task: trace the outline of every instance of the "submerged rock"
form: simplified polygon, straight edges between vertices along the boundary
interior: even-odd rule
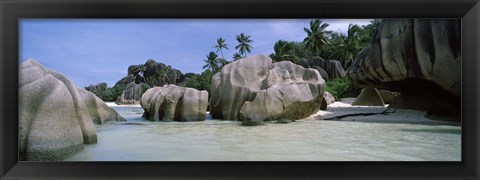
[[[244,126],[255,126],[264,125],[264,121],[260,120],[245,120],[247,121],[242,121],[241,125]]]
[[[19,88],[19,156],[20,160],[31,160],[36,161],[57,160],[61,159],[72,152],[81,148],[83,144],[91,144],[97,142],[97,137],[94,122],[103,122],[111,120],[122,120],[122,118],[91,93],[77,87],[67,78],[63,75],[47,68],[31,58],[20,65]]]
[[[145,111],[143,116],[148,119],[154,121],[201,121],[205,120],[208,103],[208,91],[199,91],[195,89],[182,87],[174,85],[166,85],[164,86],[151,88],[144,93],[141,99],[141,106]]]
[[[307,69],[287,61],[273,63],[269,57],[261,55],[257,55],[235,61],[223,67],[221,71],[213,76],[212,81],[210,108],[211,113],[214,119],[237,120],[245,121],[248,120],[254,120],[258,121],[284,119],[299,119],[307,117],[321,109],[320,107],[325,87],[325,82],[317,71],[313,69]]]

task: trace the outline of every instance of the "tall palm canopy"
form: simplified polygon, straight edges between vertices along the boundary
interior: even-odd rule
[[[207,64],[203,66],[203,69],[210,69],[213,71],[211,72],[216,72],[218,70],[219,66],[219,61],[218,56],[215,52],[211,51],[206,57],[208,59],[204,59],[204,62]]]
[[[219,50],[220,51],[222,58],[225,59],[223,53],[223,49],[228,49],[228,45],[225,42],[225,38],[224,40],[222,37],[218,38],[217,39],[217,44],[213,47],[217,49],[216,50],[217,54]]]
[[[310,22],[310,29],[306,28],[304,28],[304,30],[307,34],[307,36],[304,40],[305,44],[306,42],[306,47],[310,49],[316,55],[320,55],[325,48],[325,45],[328,44],[328,35],[332,32],[330,31],[326,31],[326,28],[330,25],[327,23],[323,23],[323,20],[316,19],[311,21]]]
[[[236,36],[236,40],[238,41],[239,45],[235,46],[235,49],[238,49],[240,54],[244,56],[246,56],[247,51],[250,54],[252,47],[249,43],[253,42],[254,41],[249,38],[252,36],[245,36],[244,33],[242,33]]]
[[[236,51],[233,55],[233,59],[236,60],[243,58],[242,57],[242,55],[237,52]]]
[[[295,53],[294,45],[293,43],[295,42],[291,42],[280,40],[274,44],[274,54],[270,57],[276,61],[281,61],[294,59]]]
[[[350,24],[348,27],[347,34],[346,36],[342,34],[339,36],[340,40],[338,45],[334,53],[337,56],[344,66],[344,68],[347,68],[348,66],[359,52],[362,48],[362,39],[364,39],[361,26],[355,25]]]

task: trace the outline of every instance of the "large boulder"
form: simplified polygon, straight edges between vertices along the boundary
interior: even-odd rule
[[[127,121],[123,117],[119,115],[116,111],[109,107],[99,98],[92,93],[82,89],[78,89],[78,91],[85,103],[87,107],[90,114],[90,116],[92,120],[95,124],[105,124],[109,122],[123,121]]]
[[[166,84],[178,84],[184,80],[184,76],[182,72],[178,70],[159,62],[155,62],[157,61],[150,59],[144,64],[145,68],[144,76],[147,81],[147,82],[152,83],[149,85],[156,86],[162,86]]]
[[[321,76],[325,81],[329,81],[329,77],[327,72],[322,68],[316,65],[315,65],[310,68],[317,70]]]
[[[43,66],[33,59],[29,59],[20,65],[19,80],[19,155],[20,160],[57,160],[61,159],[72,152],[79,149],[85,144],[97,143],[97,137],[94,125],[94,120],[97,116],[101,121],[115,120],[124,119],[112,112],[107,112],[109,108],[104,106],[105,104],[91,93],[78,88],[67,78],[63,75],[47,68]]]
[[[325,60],[322,58],[317,56],[315,57],[311,57],[313,58],[307,60],[310,66],[310,67],[315,68],[313,67],[317,66],[316,70],[320,69],[317,67],[319,67],[325,71],[327,73],[329,81],[330,80],[334,80],[334,79],[343,77],[347,74],[342,66],[341,62],[340,62],[336,60]]]
[[[145,111],[143,117],[153,121],[201,121],[205,120],[208,103],[208,91],[199,91],[195,89],[182,87],[171,84],[160,87],[155,87],[148,90],[144,93],[141,99],[141,105]]]
[[[385,104],[380,94],[376,88],[368,87],[362,89],[360,94],[359,95],[352,103],[353,106],[385,106]]]
[[[115,85],[120,85],[125,86],[129,84],[130,82],[134,82],[135,78],[136,77],[132,74],[127,75],[126,77],[124,77],[118,81],[117,81]]]
[[[136,76],[140,73],[140,65],[130,65],[128,68],[127,75],[133,74],[131,75]]]
[[[399,92],[401,95],[396,98],[405,99],[412,99],[412,97],[431,97],[429,98],[420,98],[425,100],[424,102],[414,101],[394,100],[391,104],[392,107],[398,107],[422,109],[428,109],[434,105],[437,100],[444,101],[439,104],[446,103],[450,103],[455,104],[455,109],[450,109],[453,111],[459,111],[460,107],[461,85],[461,38],[460,20],[454,19],[387,19],[382,21],[377,34],[370,45],[362,50],[347,70],[348,77],[356,84],[360,86],[370,86]]]
[[[319,110],[323,96],[325,84],[318,71],[300,66],[287,61],[273,63],[269,57],[262,55],[257,55],[235,61],[223,67],[221,71],[213,76],[212,81],[210,105],[210,110],[213,118],[217,119],[249,121],[258,121],[284,119],[299,119],[307,117]]]
[[[122,93],[118,98],[116,101],[116,104],[140,104],[141,97],[144,91],[151,87],[144,83],[137,84],[134,82],[130,82]]]
[[[383,89],[377,91],[379,92],[379,93],[382,98],[382,100],[383,100],[385,104],[390,104],[396,97],[400,95],[399,93],[390,91]]]
[[[335,102],[335,97],[330,93],[326,91],[325,90],[323,97],[322,104],[321,102],[321,107],[320,109],[322,110],[326,110],[328,106],[329,105]]]

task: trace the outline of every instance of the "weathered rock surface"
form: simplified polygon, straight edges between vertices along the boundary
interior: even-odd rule
[[[127,121],[123,117],[119,115],[116,111],[109,107],[99,98],[92,93],[82,89],[78,89],[78,91],[85,103],[87,107],[90,114],[90,116],[92,120],[95,124],[103,124],[107,123],[111,121]]]
[[[320,57],[317,56],[307,60],[310,66],[311,67],[318,70],[319,68],[317,67],[319,67],[324,70],[327,74],[328,76],[328,80],[333,80],[337,78],[343,77],[347,74],[346,73],[340,62],[336,60],[325,60]]]
[[[116,101],[116,104],[140,104],[141,97],[144,91],[145,91],[149,88],[150,88],[147,84],[143,83],[137,84],[134,82],[130,82],[122,93],[118,98]]]
[[[272,60],[268,57],[263,55],[257,55],[235,61],[223,67],[221,71],[213,76],[212,83],[210,105],[210,110],[214,119],[250,121],[258,121],[284,119],[299,119],[304,118],[318,111],[320,107],[325,87],[325,82],[317,71],[313,69],[307,69],[287,61],[280,62],[272,64]]]
[[[382,100],[383,100],[385,104],[390,104],[396,97],[400,95],[400,94],[396,92],[392,92],[387,90],[382,89],[377,91],[379,92],[379,93],[382,98]]]
[[[177,84],[184,81],[184,76],[182,72],[178,70],[166,65],[162,63],[157,62],[154,60],[150,59],[144,64],[145,68],[144,76],[147,81],[152,78],[154,78],[154,84],[150,84],[150,85],[155,86],[162,86],[166,84]],[[161,76],[163,77],[158,77]]]
[[[144,93],[141,98],[141,105],[145,111],[143,116],[148,119],[154,121],[201,121],[205,120],[208,103],[208,91],[199,91],[195,89],[182,87],[174,85],[166,85],[164,86],[151,88]]]
[[[376,88],[368,87],[365,88],[364,87],[359,95],[352,103],[353,106],[385,106],[385,104],[380,94]]]
[[[329,105],[335,102],[335,97],[330,93],[326,91],[325,91],[323,95],[323,99],[322,102],[321,107],[320,109],[322,110],[326,110],[328,106]]]
[[[329,76],[327,72],[322,68],[316,65],[315,65],[310,68],[312,68],[318,71],[321,76],[325,81],[329,81]]]
[[[361,51],[354,61],[347,70],[348,77],[356,84],[360,86],[368,86],[382,88],[397,91],[402,95],[397,98],[418,97],[436,95],[438,96],[429,99],[441,99],[456,104],[457,109],[451,111],[458,111],[460,108],[461,84],[461,59],[460,20],[450,19],[386,19],[380,25],[378,33],[371,44]],[[418,102],[421,99],[414,101],[401,101],[402,103],[391,103],[391,107],[414,107],[420,104],[425,104],[422,108],[429,109],[426,104],[434,105],[429,102]]]
[[[105,104],[97,99],[93,94],[78,88],[67,78],[63,75],[47,68],[43,66],[33,59],[29,59],[20,65],[19,88],[19,148],[20,160],[58,160],[72,152],[81,148],[83,144],[91,144],[97,142],[97,137],[94,125],[94,119],[98,118],[100,121],[117,120],[122,118],[109,112],[108,107],[104,108]]]

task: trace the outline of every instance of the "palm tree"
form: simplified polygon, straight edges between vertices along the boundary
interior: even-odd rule
[[[217,39],[217,44],[213,47],[217,49],[216,50],[217,54],[219,50],[221,53],[222,58],[225,59],[223,54],[223,50],[221,49],[228,49],[228,45],[226,44],[225,43],[225,38],[224,40],[222,37],[218,38]]]
[[[215,52],[212,51],[207,55],[206,56],[207,59],[204,59],[204,62],[207,64],[203,66],[203,69],[210,69],[213,71],[211,72],[216,72],[218,68],[219,61],[218,56]]]
[[[303,40],[306,44],[307,48],[309,48],[316,55],[320,56],[321,51],[325,49],[325,45],[328,44],[328,35],[332,32],[330,31],[326,31],[326,28],[330,25],[327,23],[323,23],[323,20],[316,19],[311,21],[310,22],[310,29],[304,27],[304,31],[307,33],[307,37]]]
[[[295,45],[293,42],[289,42],[281,40],[278,40],[274,45],[274,54],[270,57],[277,62],[289,60],[293,61],[294,58],[295,60]]]
[[[249,38],[252,36],[245,36],[244,33],[242,33],[236,36],[236,40],[238,41],[239,45],[235,46],[235,49],[238,49],[240,54],[244,56],[246,56],[247,51],[250,54],[252,47],[249,43],[253,42],[254,41]]]
[[[243,58],[243,56],[237,52],[236,51],[233,55],[233,59],[236,60]]]
[[[229,63],[230,63],[230,62],[223,58],[219,58],[218,60],[221,67],[220,66],[220,70],[222,68]]]
[[[350,24],[347,31],[347,35],[340,34],[340,38],[341,40],[336,49],[333,54],[343,63],[344,68],[347,68],[351,62],[352,62],[355,57],[363,47],[362,44],[363,37],[362,28],[357,25]]]

